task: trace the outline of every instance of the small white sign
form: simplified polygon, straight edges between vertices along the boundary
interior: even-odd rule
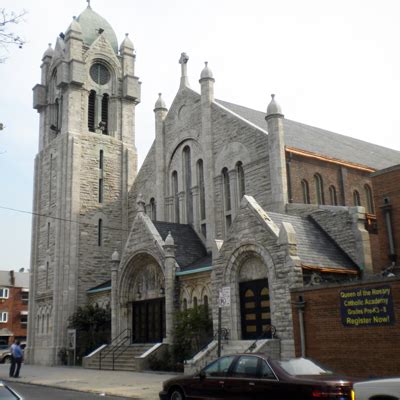
[[[68,329],[67,332],[67,346],[68,350],[74,350],[76,347],[76,330],[74,329]]]
[[[228,286],[224,287],[222,287],[219,292],[219,306],[221,307],[225,307],[230,306],[231,300],[231,294],[230,287]]]

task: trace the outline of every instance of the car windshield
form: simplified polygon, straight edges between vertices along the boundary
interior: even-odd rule
[[[280,366],[288,373],[291,375],[320,375],[331,374],[332,372],[328,370],[322,368],[310,360],[302,358],[296,358],[298,359],[293,359],[286,361],[279,361]]]

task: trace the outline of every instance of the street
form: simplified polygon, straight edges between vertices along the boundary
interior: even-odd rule
[[[5,383],[24,397],[24,400],[41,400],[46,399],[69,400],[79,399],[80,400],[93,400],[97,399],[116,400],[128,399],[127,397],[123,397],[107,396],[101,394],[97,394],[74,391],[75,390],[58,389],[56,388],[38,385],[32,385],[24,383],[15,382],[15,380],[11,381],[4,381]]]

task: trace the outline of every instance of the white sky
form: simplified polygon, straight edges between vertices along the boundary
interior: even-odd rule
[[[154,121],[153,108],[159,91],[170,106],[179,85],[180,69],[178,60],[183,50],[189,55],[188,73],[192,88],[199,90],[198,80],[204,61],[208,61],[215,78],[215,94],[217,98],[260,110],[266,110],[270,93],[275,93],[286,117],[290,119],[400,150],[399,128],[400,58],[399,46],[400,34],[400,1],[393,0],[244,0],[91,0],[92,8],[108,20],[115,30],[120,44],[128,31],[137,51],[136,73],[142,82],[142,102],[137,108],[136,143],[141,164],[154,138]],[[32,207],[33,165],[38,143],[38,114],[32,108],[32,87],[40,81],[41,58],[49,42],[54,43],[59,32],[65,32],[74,15],[79,15],[87,5],[84,0],[2,0],[0,7],[16,11],[27,9],[26,23],[13,27],[29,41],[22,50],[10,47],[7,62],[0,65],[0,122],[5,123],[5,130],[0,131],[0,206],[30,211]],[[0,209],[0,269],[29,267],[31,225],[31,215]]]

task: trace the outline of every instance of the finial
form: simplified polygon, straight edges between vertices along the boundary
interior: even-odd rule
[[[88,4],[88,8],[91,8],[90,1],[92,0],[86,0]]]
[[[180,57],[179,62],[181,65],[181,78],[180,87],[188,87],[189,85],[187,77],[187,64],[189,59],[188,55],[184,52],[182,52]]]
[[[168,246],[174,246],[174,240],[172,236],[170,231],[169,231],[167,236],[165,240],[165,245]]]
[[[142,194],[140,192],[137,197],[137,211],[141,213],[144,213],[145,211],[145,202]]]
[[[115,250],[112,255],[111,260],[114,262],[118,262],[120,261],[120,257],[118,252],[119,251]]]
[[[167,111],[168,110],[165,102],[162,97],[162,93],[159,93],[158,96],[159,96],[155,104],[154,112],[158,111],[159,110],[163,110]]]
[[[273,117],[283,118],[284,116],[282,113],[282,111],[280,105],[276,102],[275,98],[275,94],[271,94],[271,100],[267,108],[266,119],[267,120]]]
[[[211,70],[208,66],[208,62],[206,60],[205,62],[205,66],[202,71],[201,74],[200,79],[200,83],[202,79],[209,79],[213,80],[213,74]]]

